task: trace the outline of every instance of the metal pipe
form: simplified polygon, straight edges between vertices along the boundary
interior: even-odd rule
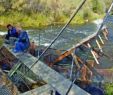
[[[75,63],[78,69],[79,67],[80,69],[79,61],[78,63],[77,56],[73,53],[71,53],[71,54],[74,59]]]
[[[105,16],[101,25],[97,31],[98,34],[99,32],[102,28],[104,25],[104,23],[110,12],[113,7],[113,1],[109,8],[106,14],[106,16]],[[103,45],[104,43],[100,35],[98,35],[99,38],[102,43]]]
[[[75,78],[72,82],[70,86],[65,95],[68,95],[71,89],[77,78],[76,76]],[[81,65],[79,69],[75,74],[77,75],[80,71],[85,64],[86,66],[86,61],[85,63]],[[88,95],[90,95],[89,92]]]
[[[108,14],[110,12],[113,6],[113,1],[108,11]]]
[[[86,1],[87,0],[83,0],[80,4],[79,7],[77,7],[75,11],[72,15],[69,20],[61,30],[59,33],[51,43],[43,52],[36,61],[36,62],[33,63],[30,68],[31,69],[40,59],[47,51],[56,41],[64,31],[66,28],[68,26],[75,16],[79,11],[82,7]]]
[[[103,80],[103,76],[98,73],[95,69],[95,68],[90,69],[92,68],[89,69],[93,72],[96,72],[93,74],[97,75],[99,76],[97,76],[100,80],[101,82]],[[67,90],[66,95],[68,95],[71,89],[77,78],[76,76],[75,78],[72,82],[72,84],[71,84],[69,89]],[[83,62],[83,65],[82,63],[79,69],[75,74],[76,74],[81,70],[83,66],[87,66],[90,67],[86,64],[89,64],[87,62]],[[88,95],[90,95],[89,93]],[[97,74],[95,74],[95,73],[96,73]]]
[[[101,30],[104,25],[104,23],[110,12],[113,7],[113,1],[109,8],[107,12],[105,17],[104,18],[102,23],[97,31],[97,33]]]
[[[75,54],[74,53],[76,52],[73,52],[71,53],[72,57],[72,63],[71,68],[70,79],[72,79],[73,69],[74,65],[74,61],[76,65],[79,70],[80,66],[79,63]],[[74,51],[75,51],[75,50],[74,49]]]
[[[73,71],[74,63],[74,58],[72,58],[71,70],[70,75],[70,79],[72,80]]]

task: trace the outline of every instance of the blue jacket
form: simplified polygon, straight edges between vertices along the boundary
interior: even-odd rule
[[[22,31],[19,36],[17,42],[15,44],[14,52],[22,52],[27,49],[29,48],[30,44],[29,38],[27,32],[26,31]]]
[[[12,37],[18,37],[18,35],[16,31],[16,28],[14,27],[13,26],[11,30],[8,30],[8,34]]]
[[[29,47],[30,43],[28,35],[26,31],[22,31],[19,36],[18,41],[21,42],[27,46],[25,47]]]

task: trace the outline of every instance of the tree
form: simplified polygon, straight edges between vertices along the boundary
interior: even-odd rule
[[[105,10],[105,6],[104,2],[101,1],[103,0],[91,0],[92,4],[92,11],[95,13],[102,14]]]

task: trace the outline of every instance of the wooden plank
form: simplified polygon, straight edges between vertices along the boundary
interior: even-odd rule
[[[47,66],[47,65],[40,61],[32,68],[31,67],[31,71],[33,71],[33,72],[36,76],[40,78],[50,85],[57,91],[62,95],[66,95],[67,92],[69,88],[72,83],[71,81],[67,79],[51,68]],[[27,53],[25,53],[15,54],[10,51],[10,53],[18,59],[23,63],[29,68],[30,68],[33,63],[36,62],[37,58],[36,58],[31,55]],[[77,86],[78,85],[73,84],[73,85],[70,91],[69,95],[91,95]]]
[[[70,86],[72,82],[67,79],[52,69],[42,62],[40,60],[31,70],[38,76],[42,78],[42,80],[43,80],[49,84],[58,91],[61,95],[65,95]],[[20,55],[16,56],[29,68],[31,67],[32,63],[34,63],[37,59],[32,56],[28,54],[26,54],[22,55],[18,56]],[[88,93],[81,89],[77,86],[76,87],[75,83],[71,89],[70,93],[74,93],[72,94],[68,94],[71,95],[89,95]],[[27,62],[25,62],[24,59],[28,56],[27,60],[29,61]]]
[[[72,83],[72,82],[67,79],[66,78],[62,76],[58,73],[47,66],[40,61],[32,68],[32,70],[33,72],[41,77],[42,77],[43,80],[47,82],[47,83],[52,85],[52,87],[53,87],[62,95],[66,95],[66,91],[67,92],[69,88]],[[72,94],[68,94],[71,95],[90,95],[88,93],[78,87],[79,86],[73,85],[70,91],[70,93],[74,93]]]
[[[30,91],[28,91],[24,93],[20,94],[21,95],[50,95],[51,91],[55,91],[54,90],[50,85],[46,84],[46,85],[36,88]]]
[[[54,63],[53,61],[53,64],[57,62],[62,60],[64,58],[70,55],[74,49],[85,43],[94,38],[97,34],[97,33],[98,32],[94,33],[81,41],[77,44],[73,46],[73,47],[66,51],[61,54],[55,61]]]
[[[88,45],[89,49],[91,49],[90,51],[94,59],[97,64],[100,64],[97,58],[96,57],[96,56],[93,50],[92,50],[91,46],[88,42],[87,47]]]
[[[70,49],[72,50],[67,51],[63,54],[58,57],[53,63],[53,64],[60,61],[64,58],[70,55],[75,48]]]

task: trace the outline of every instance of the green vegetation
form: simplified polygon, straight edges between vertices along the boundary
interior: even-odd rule
[[[113,95],[113,83],[107,83],[104,85],[105,91],[105,95]]]
[[[0,0],[0,26],[6,26],[6,24],[10,23],[15,24],[19,24],[24,27],[35,27],[46,26],[52,24],[64,24],[69,18],[72,13],[82,0]],[[97,19],[103,17],[104,14],[106,9],[110,4],[112,0],[87,0],[87,1],[84,6],[76,17],[72,22],[72,24],[75,23],[79,23],[77,24],[83,23],[87,21],[91,21],[95,19]]]
[[[4,38],[0,37],[0,47],[3,43],[3,39]]]

